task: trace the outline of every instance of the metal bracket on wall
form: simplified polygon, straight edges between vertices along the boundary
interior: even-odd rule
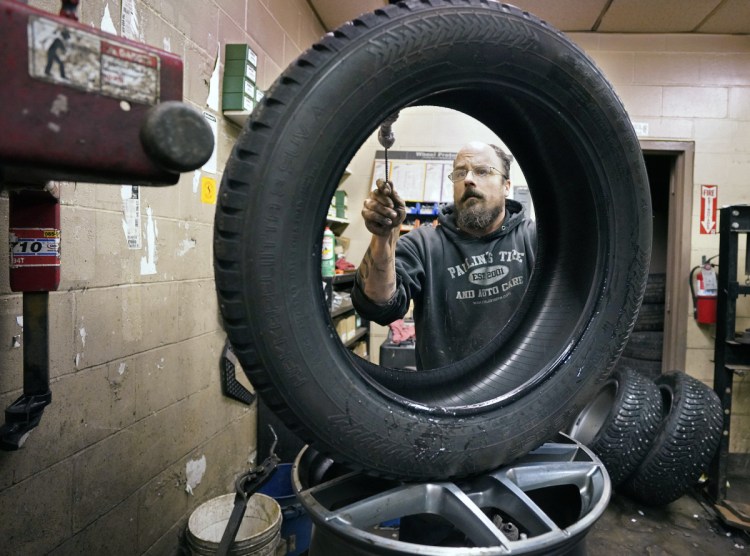
[[[229,341],[227,338],[220,361],[220,379],[222,392],[225,396],[250,405],[254,402],[257,396],[244,387],[236,378],[236,370],[240,365],[233,351]]]

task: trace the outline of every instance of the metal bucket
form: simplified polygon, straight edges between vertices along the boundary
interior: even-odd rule
[[[314,522],[309,556],[344,554],[348,556],[392,556],[411,555],[434,556],[585,555],[585,536],[606,509],[611,493],[610,479],[602,462],[589,450],[571,438],[561,434],[557,438],[509,465],[488,473],[462,480],[427,483],[408,483],[373,477],[350,471],[308,447],[297,456],[292,475],[294,490]]]
[[[249,497],[246,511],[234,542],[231,546],[229,553],[235,555],[273,556],[280,541],[280,532],[282,517],[280,506],[272,497],[257,493]],[[191,554],[210,556],[216,553],[234,506],[235,494],[227,494],[212,499],[202,504],[195,509],[189,518],[187,532],[187,543]]]

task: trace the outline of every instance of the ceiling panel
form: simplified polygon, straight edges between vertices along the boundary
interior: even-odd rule
[[[511,3],[547,22],[555,28],[570,32],[591,30],[599,18],[608,3],[608,0],[559,0],[552,2],[548,0],[524,0]]]
[[[659,32],[674,33],[691,32],[720,4],[722,0],[705,0],[698,2],[685,2],[685,0],[660,0],[656,3],[652,0],[614,0],[604,16],[600,25],[597,30],[601,32],[620,32],[629,33],[636,29],[640,32],[647,33]]]
[[[704,33],[716,33],[745,34],[750,33],[750,3],[746,0],[726,0],[697,30],[697,32]]]
[[[739,34],[750,35],[750,0],[511,0],[511,4],[531,13],[564,32],[654,33],[692,33]],[[388,4],[388,0],[307,0],[320,18],[327,30],[331,30],[363,13],[372,11]]]

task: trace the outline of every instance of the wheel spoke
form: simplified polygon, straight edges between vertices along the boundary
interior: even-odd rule
[[[327,522],[351,525],[363,529],[377,525],[385,521],[410,515],[429,514],[440,516],[464,533],[476,546],[509,546],[507,539],[470,497],[453,483],[443,482],[441,483],[407,484],[356,502],[333,511],[328,515]]]

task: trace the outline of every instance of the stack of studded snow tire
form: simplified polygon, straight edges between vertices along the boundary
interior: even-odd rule
[[[617,364],[617,368],[634,370],[652,379],[656,379],[661,374],[662,366],[662,354],[664,338],[665,291],[666,275],[662,273],[653,273],[649,275],[643,302],[632,333]]]
[[[618,367],[599,393],[578,416],[570,431],[571,436],[589,447],[603,462],[617,491],[645,505],[656,506],[669,504],[690,491],[699,481],[701,475],[708,467],[719,445],[723,421],[721,404],[716,394],[703,383],[680,371],[672,371],[652,380],[631,368]]]

